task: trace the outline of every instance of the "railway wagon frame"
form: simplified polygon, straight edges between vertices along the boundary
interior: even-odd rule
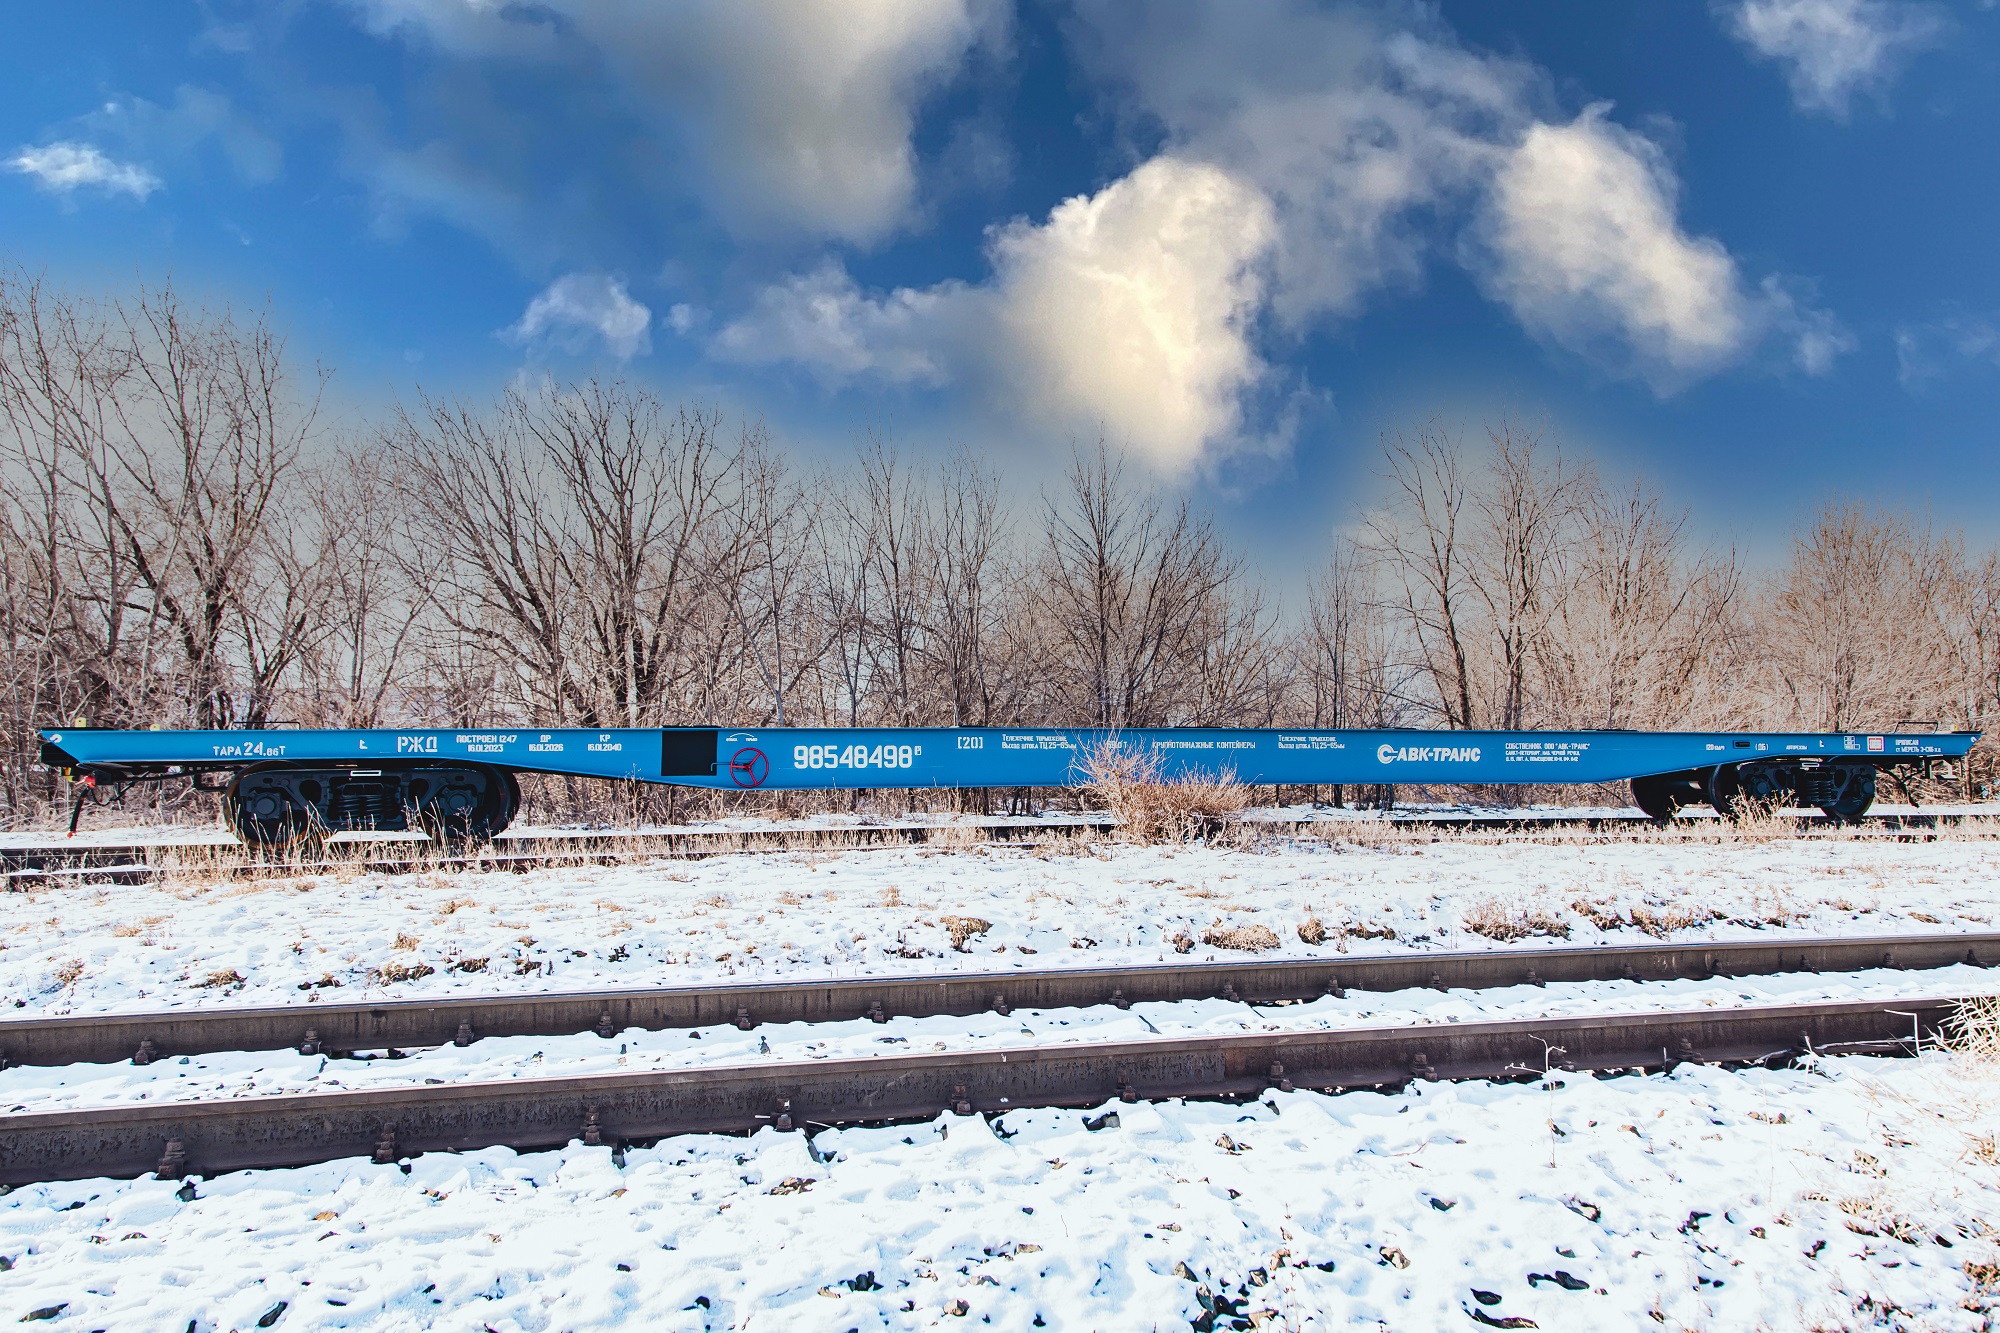
[[[1640,810],[1660,821],[1695,803],[1732,816],[1754,804],[1803,803],[1843,822],[1858,819],[1874,801],[1877,776],[1962,760],[1980,736],[1973,732],[1729,733],[1606,731],[1457,731],[1175,728],[1112,730],[1081,728],[504,728],[342,730],[133,730],[53,728],[40,732],[42,760],[82,787],[183,779],[221,794],[226,821],[239,840],[256,848],[283,848],[349,830],[424,831],[440,841],[478,842],[500,833],[521,808],[520,774],[533,773],[726,790],[970,789],[1079,786],[1089,782],[1092,756],[1120,750],[1144,757],[1163,779],[1230,779],[1247,784],[1593,784],[1626,780]],[[81,809],[82,788],[72,810],[72,833]]]

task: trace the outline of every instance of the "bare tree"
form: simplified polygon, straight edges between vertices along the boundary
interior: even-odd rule
[[[1197,666],[1204,652],[1203,634],[1217,624],[1217,600],[1240,574],[1240,565],[1224,553],[1208,521],[1197,517],[1185,501],[1168,511],[1157,499],[1137,495],[1125,479],[1124,468],[1101,443],[1093,457],[1077,453],[1061,498],[1045,504],[1043,557],[1038,570],[1041,604],[1055,652],[1046,666],[1064,716],[1104,727],[1163,725],[1199,706]]]
[[[412,657],[425,611],[432,605],[433,589],[398,554],[416,548],[390,464],[380,447],[367,446],[343,450],[309,475],[307,488],[320,634],[308,645],[298,671],[299,710],[317,725],[333,727],[378,727],[415,705],[415,716],[439,716],[421,704],[406,668]]]
[[[1468,581],[1480,599],[1486,631],[1494,647],[1494,681],[1487,690],[1486,724],[1504,731],[1526,727],[1539,701],[1530,696],[1537,682],[1532,679],[1538,659],[1545,657],[1551,624],[1562,614],[1569,590],[1568,550],[1595,477],[1570,465],[1541,432],[1524,432],[1505,422],[1488,430],[1492,446],[1489,483],[1473,501],[1482,523],[1468,566]]]
[[[625,383],[592,383],[533,394],[511,389],[492,413],[425,399],[419,413],[399,412],[384,441],[386,456],[408,483],[414,541],[404,553],[410,577],[433,588],[442,625],[507,667],[529,718],[592,726],[649,724],[688,716],[688,685],[698,700],[716,676],[715,612],[702,602],[739,591],[716,586],[713,558],[735,550],[741,568],[744,445],[723,445],[718,415],[696,409],[669,413],[650,395]]]
[[[1548,639],[1549,723],[1603,728],[1720,726],[1728,709],[1731,673],[1740,669],[1742,633],[1737,621],[1743,575],[1734,555],[1693,550],[1686,534],[1687,516],[1667,514],[1657,493],[1641,482],[1618,492],[1592,486],[1572,554],[1573,584]]]
[[[1950,581],[1950,557],[1930,532],[1902,518],[1849,505],[1831,505],[1797,538],[1769,596],[1764,649],[1770,691],[1792,724],[1835,731],[1882,726],[1935,713],[1948,698],[1949,654],[1937,631],[1937,610]]]
[[[1301,719],[1309,727],[1334,729],[1391,727],[1402,724],[1401,690],[1395,680],[1388,625],[1372,580],[1374,565],[1349,539],[1342,538],[1308,590],[1304,619],[1291,643],[1295,679],[1303,696]]]
[[[1420,429],[1412,440],[1399,434],[1384,440],[1385,463],[1392,492],[1391,508],[1368,515],[1368,554],[1383,567],[1393,609],[1414,650],[1412,664],[1429,689],[1409,700],[1454,730],[1475,726],[1468,617],[1476,597],[1463,530],[1470,497],[1458,442],[1435,422]]]
[[[999,625],[1015,582],[1005,548],[1008,533],[999,503],[997,478],[963,450],[939,469],[936,517],[930,528],[931,548],[928,561],[932,625],[927,654],[949,707],[936,719],[957,726],[989,725],[1001,715],[1010,716],[1018,698],[1019,682],[998,662]]]

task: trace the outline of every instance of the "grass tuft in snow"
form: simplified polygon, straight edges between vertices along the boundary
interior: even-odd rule
[[[1203,943],[1213,947],[1241,951],[1262,952],[1278,948],[1280,944],[1278,936],[1269,928],[1259,925],[1232,927],[1214,926],[1205,931],[1201,938]]]
[[[2000,1073],[2000,997],[1978,997],[1962,1001],[1955,1009],[1945,1029],[1945,1044],[1964,1058],[1967,1063],[1985,1072]]]
[[[1495,894],[1473,900],[1461,917],[1463,928],[1497,942],[1537,937],[1569,938],[1571,927],[1567,918],[1538,903],[1505,900]]]
[[[1216,780],[1165,776],[1160,759],[1154,754],[1136,751],[1112,738],[1083,751],[1078,762],[1089,781],[1089,794],[1119,820],[1118,836],[1126,841],[1143,844],[1185,844],[1216,834],[1248,805],[1248,790],[1226,769]]]

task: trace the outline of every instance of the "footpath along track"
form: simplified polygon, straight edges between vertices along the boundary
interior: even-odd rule
[[[1803,1052],[1904,1054],[1948,1022],[1958,1002],[1951,996],[1919,995],[1887,1001],[1799,1004],[1486,1022],[1429,1023],[1327,1031],[1239,1034],[601,1074],[15,1114],[0,1117],[0,1184],[156,1173],[159,1177],[298,1165],[360,1155],[385,1164],[421,1152],[550,1147],[575,1141],[612,1148],[674,1135],[914,1120],[1043,1106],[1080,1106],[1171,1097],[1253,1097],[1300,1088],[1335,1090],[1452,1078],[1529,1078],[1555,1071],[1654,1069],[1688,1062],[1781,1063]]]
[[[723,855],[768,852],[839,852],[945,844],[957,850],[986,843],[1031,847],[1078,833],[1106,833],[1117,826],[1106,818],[966,825],[864,825],[799,828],[685,830],[650,833],[588,831],[502,836],[471,856],[440,855],[422,838],[350,837],[332,843],[322,860],[260,859],[234,843],[225,841],[100,843],[40,841],[0,845],[0,873],[10,888],[76,881],[137,883],[173,870],[215,873],[313,873],[332,868],[358,868],[384,873],[462,869],[523,871],[555,866],[614,863],[630,859],[701,859]],[[1502,835],[1558,831],[1611,832],[1659,827],[1645,815],[1545,814],[1526,816],[1422,813],[1361,819],[1254,819],[1247,826],[1280,834],[1327,836],[1392,828],[1415,832],[1489,831]],[[1995,817],[2000,811],[1945,811],[1933,813],[1867,815],[1858,822],[1865,836],[1894,841],[1925,841],[1969,820]],[[1790,812],[1802,832],[1848,828],[1816,812]],[[1684,815],[1670,827],[1693,830],[1720,824],[1715,817]]]
[[[1254,1005],[1286,1005],[1356,990],[1465,989],[1613,980],[1663,981],[1892,968],[1911,972],[1959,964],[2000,965],[2000,933],[1958,933],[1467,951],[1107,968],[1074,968],[734,983],[553,993],[208,1009],[172,1008],[143,1013],[0,1019],[0,1067],[153,1060],[214,1052],[292,1049],[330,1055],[471,1043],[483,1037],[613,1035],[620,1031],[966,1015],[1219,998]]]

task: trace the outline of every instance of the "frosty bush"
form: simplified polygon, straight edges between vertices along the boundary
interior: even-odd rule
[[[1225,768],[1216,780],[1165,776],[1158,755],[1136,751],[1113,738],[1082,751],[1078,762],[1092,797],[1119,820],[1119,836],[1134,843],[1184,843],[1215,834],[1248,803],[1248,790]]]

